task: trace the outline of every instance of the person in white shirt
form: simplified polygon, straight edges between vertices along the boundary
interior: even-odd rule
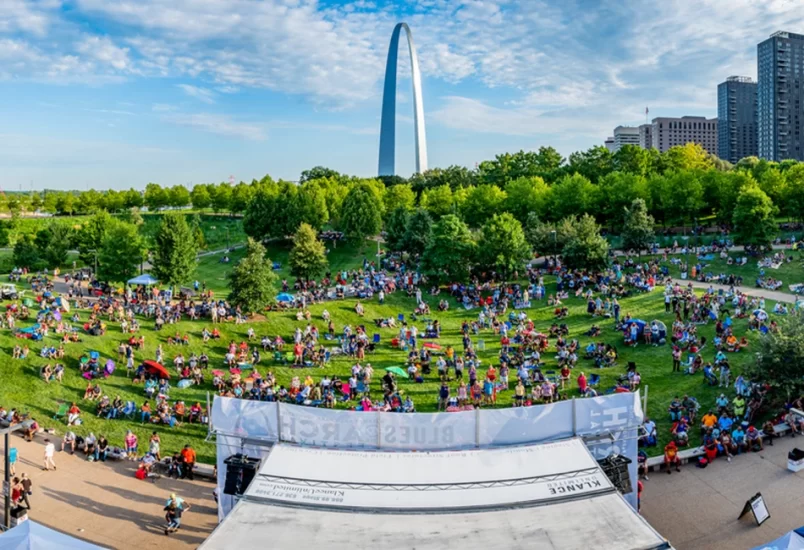
[[[55,453],[55,447],[53,443],[49,439],[45,439],[44,462],[44,470],[50,470],[52,465],[52,470],[56,470],[56,466],[53,458]]]

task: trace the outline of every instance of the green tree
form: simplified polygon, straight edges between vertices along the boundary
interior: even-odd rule
[[[501,212],[506,198],[506,192],[495,185],[488,184],[484,184],[473,188],[469,188],[467,197],[461,208],[464,218],[470,227],[479,228],[495,214]]]
[[[39,250],[34,241],[34,236],[30,234],[24,234],[16,241],[13,251],[13,260],[16,267],[23,268],[27,268],[31,270],[35,270],[40,268],[42,264],[39,254]]]
[[[698,172],[690,171],[670,172],[661,181],[661,187],[657,187],[657,197],[659,201],[656,207],[662,210],[668,222],[683,224],[688,221],[697,220],[700,210],[705,206],[703,186]],[[656,205],[656,199],[653,204]]]
[[[611,152],[604,146],[595,146],[585,151],[581,151],[570,154],[569,163],[567,167],[567,173],[572,174],[578,174],[595,183],[601,178],[613,170],[613,157]]]
[[[153,274],[161,283],[172,287],[189,281],[195,270],[197,262],[197,242],[184,215],[176,212],[168,212],[162,216],[161,223],[157,230],[154,241],[153,256]]]
[[[144,198],[142,193],[132,188],[125,192],[124,207],[127,208],[142,208],[144,205]]]
[[[478,260],[480,265],[488,269],[494,270],[506,279],[524,267],[525,263],[532,257],[532,251],[527,241],[521,224],[511,213],[495,214],[483,227],[478,245]]]
[[[652,170],[651,155],[649,151],[637,145],[630,144],[626,144],[613,154],[613,169],[618,172],[642,176],[648,175]]]
[[[753,246],[768,250],[772,248],[772,242],[776,236],[778,228],[774,218],[778,211],[768,196],[756,184],[744,188],[739,194],[733,216],[735,240],[738,244]]]
[[[770,331],[759,338],[756,361],[748,364],[744,373],[747,380],[760,380],[770,385],[770,396],[773,403],[780,406],[796,397],[801,395],[804,390],[804,379],[801,366],[804,362],[804,316],[799,312],[779,319],[779,331]]]
[[[278,219],[279,213],[276,206],[278,191],[275,186],[265,186],[258,188],[248,205],[243,220],[243,227],[246,234],[251,237],[257,240],[262,240],[272,236],[274,227],[274,220]]]
[[[273,271],[271,259],[266,258],[266,251],[262,244],[249,237],[245,255],[228,275],[230,289],[229,300],[233,305],[238,306],[245,312],[253,314],[261,310],[274,299],[276,276]]]
[[[181,208],[191,204],[191,197],[187,188],[182,185],[175,185],[167,192],[168,196],[168,205],[175,208]]]
[[[655,222],[652,216],[649,215],[645,200],[638,198],[632,201],[631,207],[625,209],[624,221],[622,231],[623,247],[627,250],[633,249],[639,253],[643,250],[650,250],[655,240],[654,226]]]
[[[385,193],[384,200],[386,212],[390,212],[399,207],[409,210],[413,210],[415,203],[415,194],[410,185],[408,184],[400,184],[387,188]]]
[[[232,187],[227,183],[221,183],[217,185],[210,185],[208,191],[210,195],[212,209],[217,213],[229,210],[232,194]]]
[[[534,212],[541,217],[545,214],[550,192],[550,188],[545,183],[541,177],[535,176],[533,177],[522,177],[511,181],[505,185],[506,198],[503,206],[506,211],[514,215],[514,217],[522,223],[526,222],[529,213]]]
[[[713,159],[701,145],[696,143],[691,142],[686,144],[672,147],[663,154],[665,167],[666,170],[675,171],[708,170],[714,167]]]
[[[403,207],[398,207],[392,211],[386,222],[386,226],[384,240],[387,246],[391,251],[398,252],[404,250],[405,244],[405,237],[410,213]]]
[[[37,232],[35,240],[38,250],[38,254],[48,268],[54,268],[62,266],[67,262],[68,254],[72,239],[72,230],[68,225],[61,223],[52,223],[46,227],[41,229]]]
[[[293,238],[293,245],[289,255],[289,262],[291,269],[291,274],[295,276],[300,277],[308,281],[312,278],[316,277],[326,270],[328,263],[325,246],[318,238],[316,231],[312,226],[306,223],[301,223]]]
[[[774,204],[778,205],[782,203],[786,192],[786,181],[785,174],[778,169],[773,168],[764,172],[758,180],[760,188],[770,197]]]
[[[329,220],[329,214],[327,204],[327,194],[325,189],[315,180],[310,180],[297,188],[294,199],[292,210],[295,216],[294,223],[296,227],[289,227],[288,234],[294,233],[300,223],[306,223],[320,231]]]
[[[107,232],[114,219],[105,211],[100,211],[83,223],[76,235],[76,239],[77,247],[81,261],[88,265],[94,265],[96,256],[100,249]]]
[[[302,184],[310,180],[323,179],[333,179],[340,180],[342,177],[340,173],[334,170],[320,166],[316,166],[311,169],[302,171],[300,178],[299,183]]]
[[[208,208],[211,206],[211,198],[206,184],[199,184],[194,186],[191,195],[191,201],[193,208],[200,210]]]
[[[431,188],[422,192],[420,199],[420,207],[427,209],[433,218],[437,219],[444,215],[452,213],[455,211],[452,188],[447,184]]]
[[[561,178],[551,189],[549,207],[550,216],[554,219],[561,219],[572,215],[593,212],[598,202],[598,188],[592,184],[588,178],[577,173]]]
[[[613,172],[601,178],[599,185],[600,211],[606,224],[616,232],[623,226],[626,209],[630,207],[635,199],[641,199],[647,203],[650,199],[650,190],[644,177],[635,174],[619,172]]]
[[[144,224],[144,220],[139,210],[140,209],[136,207],[132,207],[127,209],[122,212],[119,218],[122,222],[128,223],[138,227],[142,226]]]
[[[125,199],[125,195],[118,191],[112,189],[107,191],[106,191],[102,198],[103,207],[108,211],[112,213],[118,212],[124,208]]]
[[[432,237],[422,257],[421,266],[422,270],[430,280],[439,283],[468,281],[475,255],[476,246],[468,226],[456,216],[450,214],[444,216],[433,226]]]
[[[10,221],[0,220],[0,247],[8,247],[10,240],[11,229],[12,229]]]
[[[786,186],[785,199],[783,203],[787,215],[800,221],[804,221],[804,163],[800,163],[786,170],[785,175],[787,184]]]
[[[157,211],[169,205],[169,193],[157,183],[148,183],[144,195],[144,203],[148,208],[150,210]]]
[[[432,219],[427,211],[422,208],[418,209],[409,217],[404,238],[404,250],[413,256],[417,256],[423,253],[430,241],[432,232]]]
[[[354,242],[362,243],[366,237],[378,234],[382,226],[381,210],[382,206],[382,199],[372,189],[368,183],[362,182],[353,186],[344,199],[341,209],[341,218],[340,225],[346,236]]]
[[[232,188],[230,201],[228,207],[229,211],[233,214],[237,214],[244,213],[253,194],[253,188],[244,182],[241,182]]]
[[[562,258],[567,267],[571,269],[582,269],[599,270],[605,268],[608,262],[608,255],[609,247],[608,243],[600,234],[600,228],[592,216],[585,214],[579,218],[572,217],[568,220],[574,227],[574,233],[568,239],[562,250]]]
[[[56,203],[56,210],[58,214],[67,215],[72,215],[75,210],[75,196],[70,192],[66,192],[60,194]],[[11,210],[11,204],[9,200],[9,210]]]
[[[118,283],[124,283],[137,275],[139,268],[145,257],[146,247],[144,240],[140,235],[137,226],[129,223],[119,222],[110,227],[102,243],[99,254],[98,278],[104,281]]]

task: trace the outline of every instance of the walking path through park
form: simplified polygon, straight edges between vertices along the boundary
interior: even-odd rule
[[[737,287],[742,292],[750,296],[761,297],[776,302],[795,303],[799,298],[804,298],[791,293],[770,290],[759,288],[749,288]],[[710,286],[716,290],[728,291],[731,287],[726,285],[688,280],[673,278],[672,281],[682,286],[686,286],[690,284],[695,288],[707,290]]]
[[[126,461],[88,462],[82,453],[60,452],[60,436],[53,436],[57,451],[55,455],[57,470],[45,471],[41,470],[44,451],[43,441],[46,434],[39,434],[33,442],[26,442],[18,434],[11,434],[11,446],[18,449],[17,476],[24,472],[32,479],[33,484],[28,517],[51,528],[110,549],[158,549],[167,548],[180,550],[196,548],[206,539],[217,524],[217,508],[212,493],[215,484],[207,481],[194,481],[163,478],[142,481],[134,478],[137,462]],[[168,537],[164,534],[164,505],[172,492],[192,506],[183,516],[181,529]]]

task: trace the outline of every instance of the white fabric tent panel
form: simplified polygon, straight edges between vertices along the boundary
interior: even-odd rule
[[[470,483],[500,480],[500,472],[510,473],[511,477],[522,478],[552,475],[594,468],[599,466],[580,439],[573,439],[550,443],[516,447],[460,451],[412,452],[356,451],[303,447],[281,444],[275,445],[258,474],[286,478],[323,480],[332,482],[378,484],[409,484],[413,480],[418,484]]]
[[[553,443],[512,448],[440,452],[407,452],[351,451],[306,448],[280,444],[274,447],[246,492],[247,497],[299,505],[398,511],[421,510],[487,508],[539,503],[612,490],[612,485],[579,439]]]
[[[460,548],[464,550],[503,548],[507,550],[639,550],[670,547],[617,493],[543,506],[500,511],[452,514],[371,514],[316,510],[241,501],[200,548],[204,550],[217,550],[263,548],[267,544],[272,548],[296,548],[300,546],[333,550],[360,548],[383,548],[429,550]]]

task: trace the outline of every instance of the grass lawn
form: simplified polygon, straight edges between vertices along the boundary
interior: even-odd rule
[[[108,333],[101,337],[84,335],[82,342],[68,345],[64,383],[45,384],[37,375],[46,361],[38,356],[43,345],[58,345],[53,335],[42,342],[31,343],[31,354],[27,360],[10,359],[13,346],[20,342],[5,329],[0,332],[0,352],[6,356],[0,374],[0,405],[30,411],[44,426],[57,426],[61,434],[66,426],[51,418],[61,402],[76,401],[84,412],[85,423],[75,431],[84,435],[90,431],[106,434],[114,445],[120,445],[126,430],[131,428],[145,441],[152,428],[131,421],[98,419],[94,415],[95,405],[81,400],[86,384],[78,371],[78,359],[85,351],[98,350],[103,359],[116,358],[116,348],[124,337],[116,323],[109,323]],[[583,299],[568,299],[570,337],[579,339],[583,347],[591,339],[582,335],[596,322],[604,330],[601,340],[617,345],[621,355],[617,367],[597,371],[589,362],[580,361],[577,370],[601,375],[600,393],[613,385],[629,361],[635,361],[649,390],[648,412],[658,423],[660,446],[652,450],[656,453],[670,437],[667,407],[674,395],[690,394],[698,398],[704,410],[712,405],[719,391],[704,384],[702,374],[691,376],[671,372],[670,346],[623,348],[621,334],[613,331],[613,322],[587,316]],[[180,351],[186,355],[206,349],[212,369],[220,367],[227,342],[245,340],[248,327],[253,326],[258,336],[279,334],[289,342],[298,323],[292,312],[272,312],[262,321],[240,325],[221,324],[223,339],[204,348],[200,335],[206,322],[183,322],[156,333],[151,322],[141,321],[146,341],[145,351],[137,353],[137,360],[154,359],[157,344],[163,344],[168,361]],[[416,303],[398,292],[389,296],[382,307],[375,300],[365,304],[366,316],[360,319],[353,311],[354,299],[311,306],[313,320],[323,335],[326,327],[320,316],[324,308],[331,312],[338,332],[346,325],[366,324],[369,334],[380,333],[381,341],[376,352],[368,358],[377,372],[370,389],[377,394],[383,367],[404,366],[406,354],[389,346],[396,329],[374,329],[373,319],[411,313]],[[189,441],[196,447],[201,461],[212,462],[215,453],[214,444],[204,442],[206,427],[186,424],[176,428],[154,427],[162,435],[164,452],[173,452]],[[330,366],[320,369],[293,369],[276,364],[270,356],[264,355],[260,371],[274,370],[280,384],[288,385],[294,375],[304,377],[309,371],[317,381],[325,374],[347,379],[352,362],[347,358],[334,358]],[[673,319],[664,310],[662,293],[658,290],[650,294],[643,294],[622,300],[622,313],[649,321],[657,317],[669,325]],[[476,317],[478,310],[468,312],[454,303],[448,312],[438,313],[436,309],[438,298],[425,297],[443,326],[441,345],[450,344],[461,350],[460,323]],[[400,381],[404,394],[411,395],[419,412],[436,410],[438,380],[435,372],[422,384]],[[120,366],[112,377],[100,382],[105,393],[141,404],[143,400],[142,388],[131,383]],[[182,399],[189,405],[196,401],[205,402],[207,392],[212,390],[209,380],[205,386],[171,390],[171,399]],[[479,352],[483,369],[496,360],[500,344],[490,331],[474,338],[485,340],[486,350]],[[543,303],[527,311],[539,330],[546,332],[553,319],[552,309]],[[192,338],[189,348],[166,345],[167,338],[177,331]],[[734,376],[754,357],[747,351],[731,357]],[[511,406],[513,391],[500,394],[498,406]],[[712,324],[700,327],[700,333],[711,341],[715,333]],[[360,262],[363,255],[345,254],[338,261]],[[744,333],[747,322],[738,320],[735,324],[737,335]],[[557,368],[553,354],[547,353],[547,369]],[[711,346],[703,351],[705,359],[712,359],[714,352]],[[214,264],[198,268],[214,276]],[[578,395],[574,382],[568,396]],[[548,286],[548,292],[556,291],[552,282]],[[89,315],[81,312],[82,322]]]

